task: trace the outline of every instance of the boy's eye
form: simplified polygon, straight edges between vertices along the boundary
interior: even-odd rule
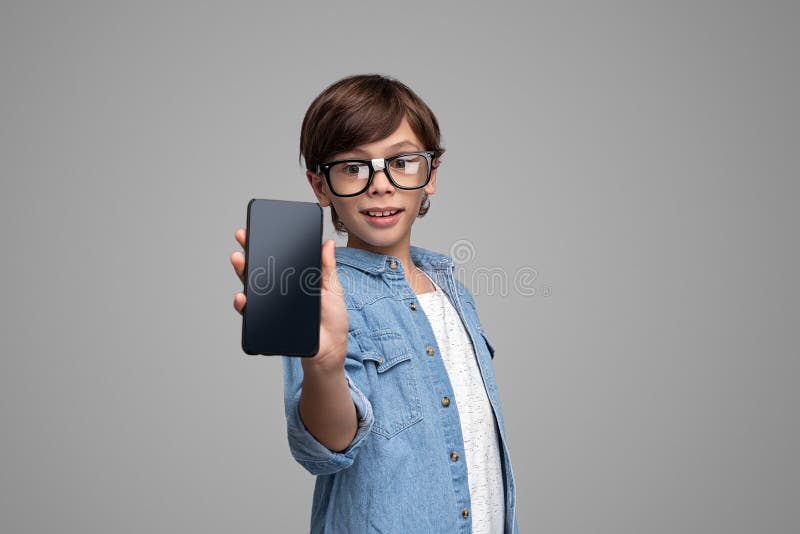
[[[408,155],[410,156],[405,156],[395,159],[390,162],[390,167],[395,170],[402,171],[406,174],[414,174],[419,172],[424,166],[424,158],[417,155]]]
[[[350,181],[359,181],[369,179],[369,166],[361,162],[351,161],[346,161],[335,164],[330,170],[330,176],[332,180],[337,181],[345,180]]]
[[[356,176],[361,174],[366,171],[367,167],[363,164],[357,163],[347,163],[343,165],[342,169],[345,174],[352,175]]]

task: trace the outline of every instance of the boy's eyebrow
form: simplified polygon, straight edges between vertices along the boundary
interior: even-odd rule
[[[421,150],[419,146],[409,140],[403,140],[388,147],[389,150],[396,149],[406,146],[411,147],[417,150]],[[354,149],[341,153],[344,154],[353,154],[366,155],[367,153],[360,149]]]

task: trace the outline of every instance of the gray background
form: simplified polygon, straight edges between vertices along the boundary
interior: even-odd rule
[[[280,360],[246,355],[239,348],[241,321],[231,302],[241,286],[229,263],[236,228],[245,224],[245,204],[252,197],[315,201],[297,160],[300,123],[311,100],[328,84],[349,73],[382,72],[408,83],[436,111],[447,150],[429,214],[414,226],[413,243],[444,252],[465,238],[476,252],[463,274],[482,268],[536,269],[535,296],[474,290],[481,319],[498,352],[494,361],[518,484],[519,521],[523,532],[570,533],[796,532],[800,526],[797,239],[800,10],[795,3],[672,2],[493,5],[450,3],[268,6],[264,4],[3,2],[0,12],[0,134],[2,270],[0,532],[307,532],[314,479],[290,458],[285,434]],[[335,239],[325,210],[325,237]]]

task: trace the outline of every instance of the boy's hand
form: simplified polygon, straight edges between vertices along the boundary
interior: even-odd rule
[[[236,251],[231,254],[230,259],[236,273],[243,284],[244,284],[245,255],[241,252]],[[246,298],[243,292],[236,292],[234,299],[234,308],[241,314],[243,313],[243,309],[246,301]],[[235,233],[235,237],[237,241],[242,247],[243,249],[246,248],[246,228],[238,228]]]
[[[233,264],[233,268],[244,286],[244,255],[240,252],[235,252],[231,254],[231,263]],[[244,304],[247,300],[242,292],[240,291],[233,296],[233,306],[241,315],[244,308]],[[234,235],[243,249],[247,250],[247,243],[245,242],[247,239],[247,231],[243,228],[239,228]]]
[[[303,357],[301,361],[305,372],[319,371],[324,374],[343,370],[347,351],[347,337],[349,325],[343,290],[338,278],[334,250],[336,241],[326,240],[322,245],[321,296],[319,350],[314,357]],[[245,254],[237,251],[231,254],[230,260],[239,279],[244,283]],[[243,292],[236,292],[234,299],[234,307],[241,315],[247,299]],[[240,227],[235,233],[236,241],[246,249],[246,229]]]

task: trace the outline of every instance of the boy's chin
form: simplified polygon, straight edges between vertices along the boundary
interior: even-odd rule
[[[403,242],[404,232],[398,227],[394,227],[381,230],[381,229],[368,228],[359,232],[349,232],[351,236],[356,238],[348,240],[355,243],[375,247],[386,248],[391,247]]]

